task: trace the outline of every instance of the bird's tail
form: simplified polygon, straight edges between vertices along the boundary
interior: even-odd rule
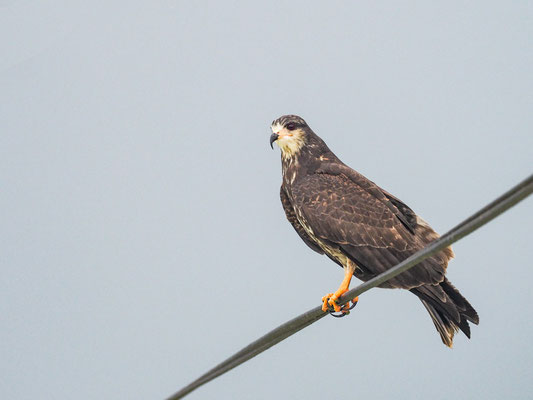
[[[439,333],[444,344],[449,347],[452,347],[454,334],[460,330],[470,339],[470,328],[468,322],[469,321],[477,325],[480,321],[476,311],[452,284],[446,278],[437,285],[425,285],[409,290],[418,296],[429,313],[436,328]]]

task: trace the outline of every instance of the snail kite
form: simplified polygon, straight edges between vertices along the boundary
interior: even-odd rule
[[[295,115],[285,115],[272,122],[270,144],[277,143],[281,149],[282,171],[281,201],[287,218],[303,241],[313,250],[328,257],[344,268],[345,277],[338,290],[323,297],[323,310],[333,309],[343,313],[347,313],[347,306],[340,307],[335,301],[349,289],[350,279],[354,275],[362,281],[366,281],[389,269],[424,247],[439,236],[429,225],[404,203],[340,161],[320,137],[315,134],[303,119]],[[460,329],[466,336],[470,337],[469,321],[478,325],[479,318],[475,310],[445,276],[447,265],[453,255],[452,249],[448,247],[405,272],[383,283],[379,287],[407,289],[418,296],[429,313],[444,344],[451,348],[454,334]]]

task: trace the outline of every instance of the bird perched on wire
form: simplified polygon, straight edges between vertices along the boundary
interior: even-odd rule
[[[287,218],[303,241],[313,250],[328,257],[344,268],[345,276],[338,290],[324,296],[322,310],[346,313],[348,308],[337,304],[336,300],[348,290],[352,276],[366,281],[391,268],[427,245],[439,236],[429,225],[404,203],[343,163],[313,131],[301,117],[294,115],[285,115],[273,121],[271,127],[270,145],[276,142],[281,149],[282,169],[281,201]],[[454,334],[460,329],[470,339],[470,329],[468,321],[478,325],[479,319],[475,310],[445,276],[447,264],[454,255],[452,249],[448,248],[428,258],[409,270],[383,283],[378,287],[407,289],[418,296],[429,313],[444,344],[452,347]]]

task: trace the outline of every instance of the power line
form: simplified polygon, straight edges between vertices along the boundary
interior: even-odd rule
[[[394,267],[351,290],[338,299],[338,303],[342,305],[359,295],[407,270],[476,230],[530,195],[533,191],[533,174],[477,212],[420,251],[409,257]],[[321,306],[318,306],[281,325],[247,346],[210,370],[171,396],[167,400],[179,400],[197,388],[257,355],[290,336],[329,314],[322,311]]]

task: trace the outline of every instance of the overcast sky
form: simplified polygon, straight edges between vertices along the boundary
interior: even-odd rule
[[[307,248],[286,221],[278,198],[281,178],[279,149],[269,149],[270,122],[282,114],[299,113],[343,161],[407,203],[439,232],[445,232],[533,172],[533,7],[529,1],[445,1],[270,2],[136,1],[108,2],[0,0],[0,241],[0,399],[163,399],[275,326],[319,304],[322,295],[337,288],[344,274],[338,266]],[[358,399],[524,399],[533,393],[533,316],[531,294],[533,202],[530,198],[454,246],[457,258],[449,265],[449,278],[480,313],[480,325],[472,327],[472,340],[458,334],[453,351],[444,346],[420,300],[406,291],[376,289],[362,295],[357,309],[344,319],[326,318],[191,394],[189,399]]]

